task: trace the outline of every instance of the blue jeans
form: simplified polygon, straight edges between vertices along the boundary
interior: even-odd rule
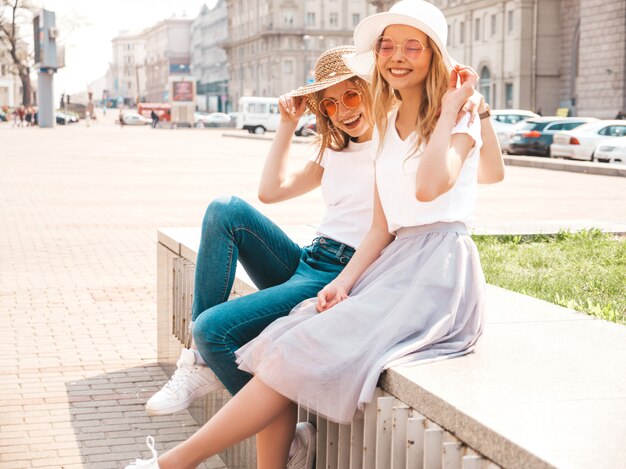
[[[235,362],[235,351],[258,335],[273,321],[288,314],[301,301],[315,296],[321,289],[338,275],[350,259],[354,251],[351,247],[327,238],[316,238],[310,246],[301,248],[270,220],[244,201],[234,196],[214,200],[208,207],[203,221],[201,242],[197,258],[192,316],[194,322],[193,335],[200,354],[231,394],[238,392],[252,377],[238,368]],[[227,302],[234,281],[237,259],[241,262],[248,274],[260,291]]]

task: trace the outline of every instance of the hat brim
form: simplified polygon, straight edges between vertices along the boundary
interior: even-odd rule
[[[317,92],[328,88],[336,84],[354,77],[356,76],[356,73],[351,73],[349,74],[342,74],[327,78],[318,82],[315,82],[308,85],[302,86],[298,88],[287,93],[286,96],[291,97],[296,97],[303,96]]]
[[[357,50],[356,53],[348,54],[343,56],[345,64],[360,77],[370,82],[372,81],[376,58],[373,50],[376,39],[381,36],[385,29],[389,26],[398,24],[411,26],[424,32],[440,51],[447,69],[451,70],[456,63],[449,54],[444,44],[442,44],[438,36],[432,28],[425,22],[411,16],[399,13],[383,12],[367,17],[359,23],[354,32],[354,39]]]

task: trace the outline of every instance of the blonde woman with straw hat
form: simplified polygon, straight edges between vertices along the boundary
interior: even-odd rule
[[[367,83],[344,65],[342,56],[357,52],[353,46],[342,46],[325,52],[317,61],[315,82],[281,97],[279,101],[281,122],[264,169],[259,191],[260,200],[270,203],[288,199],[305,193],[321,185],[328,210],[312,245],[303,249],[295,246],[280,230],[242,201],[234,198],[218,202],[219,209],[209,207],[203,228],[203,239],[199,254],[200,279],[196,272],[196,297],[194,301],[194,340],[200,350],[195,354],[213,369],[229,391],[237,396],[195,435],[157,460],[153,438],[147,441],[154,455],[151,460],[138,461],[128,468],[194,467],[206,458],[247,437],[257,433],[258,468],[311,468],[315,451],[309,424],[300,424],[292,449],[295,453],[287,454],[293,437],[296,418],[295,407],[286,397],[236,367],[233,357],[236,350],[257,335],[273,320],[285,315],[300,301],[314,296],[341,271],[370,227],[373,199],[374,175],[371,157],[375,148],[372,143],[371,99]],[[270,246],[283,246],[277,251],[284,257],[294,250],[296,254],[283,282],[242,298],[212,306],[205,310],[197,306],[203,301],[197,287],[205,282],[201,259],[221,233],[211,233],[211,227],[216,225],[216,211],[240,220],[242,207],[247,216],[263,227],[262,231],[271,232]],[[317,115],[319,150],[300,172],[287,176],[285,171],[288,152],[293,132],[306,107]],[[190,363],[179,366],[176,387],[187,379],[191,385],[199,379],[189,379],[195,373],[205,373],[202,365],[194,361],[189,350]],[[225,228],[235,252],[245,243],[236,231]],[[183,393],[185,408],[199,393],[192,387]],[[292,389],[287,395],[292,396],[296,388],[309,385],[298,380],[289,385]],[[280,363],[266,364],[280,374]],[[462,72],[467,80],[474,80],[473,72]],[[156,403],[157,408],[168,396],[164,397]],[[319,364],[310,364],[313,373]],[[229,226],[241,226],[232,220]],[[252,254],[250,262],[259,262]],[[176,400],[176,392],[168,392]]]

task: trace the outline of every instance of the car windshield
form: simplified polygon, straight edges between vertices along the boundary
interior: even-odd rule
[[[594,128],[598,125],[594,123],[586,123],[576,127],[576,131],[584,132],[594,130]]]
[[[536,122],[528,121],[523,124],[520,125],[519,130],[524,131],[528,131],[535,130],[539,131],[544,129],[549,123],[550,122]]]

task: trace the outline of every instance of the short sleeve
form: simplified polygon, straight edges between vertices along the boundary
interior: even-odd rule
[[[452,130],[452,134],[462,133],[466,133],[474,140],[477,145],[482,145],[481,134],[481,127],[480,120],[477,116],[474,120],[470,126],[469,121],[471,114],[467,111],[460,120],[454,127]]]
[[[308,159],[308,161],[319,165],[323,168],[325,168],[328,156],[328,149],[326,149],[322,155],[321,161],[318,161],[318,159],[319,147],[315,146],[316,150]]]

